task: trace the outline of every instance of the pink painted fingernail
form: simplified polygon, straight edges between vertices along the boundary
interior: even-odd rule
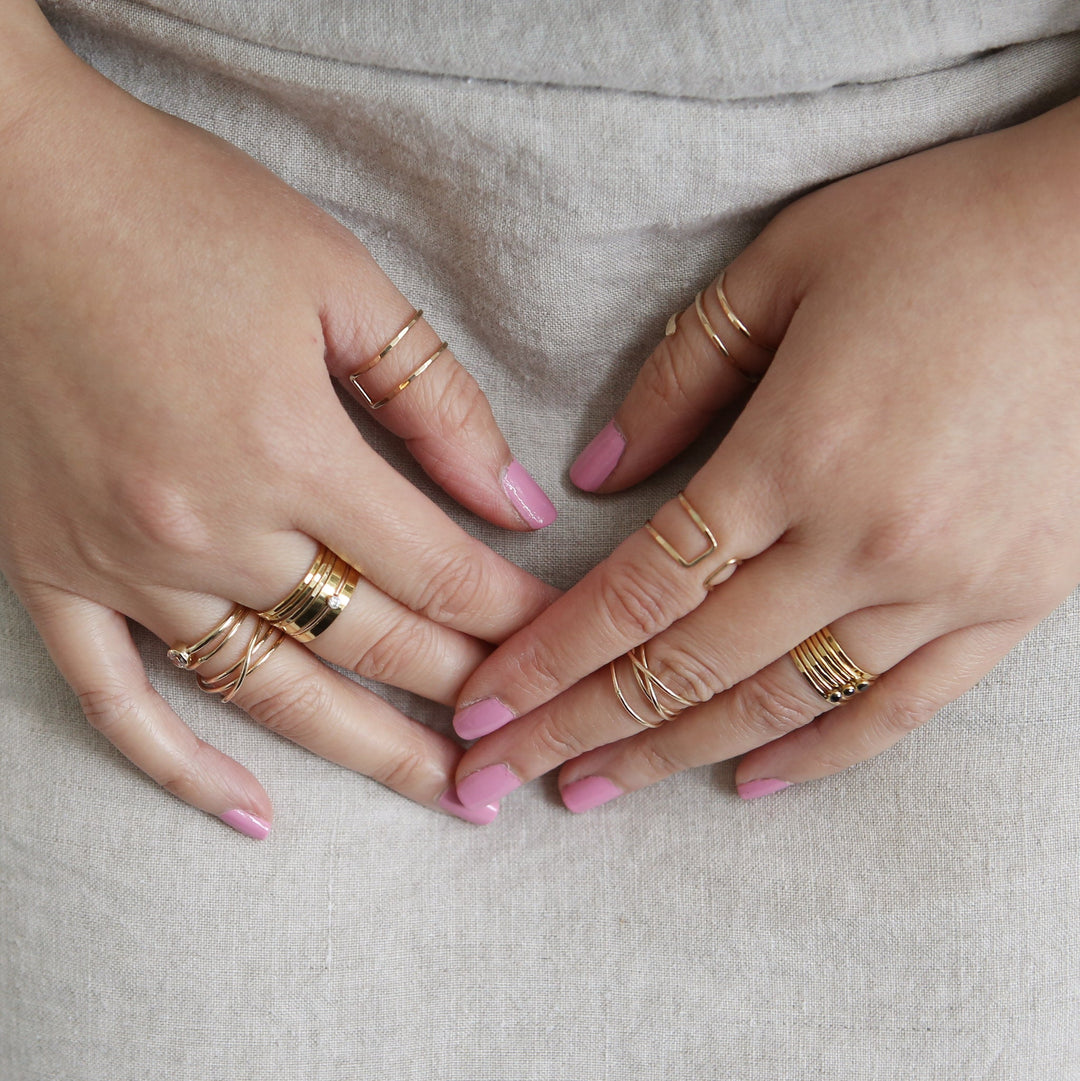
[[[505,764],[496,763],[470,774],[457,784],[457,797],[463,806],[470,809],[493,803],[519,787],[522,783]]]
[[[524,521],[534,529],[539,529],[548,525],[556,520],[557,512],[555,507],[536,481],[518,461],[514,460],[503,475],[502,484],[505,493]]]
[[[596,491],[611,474],[618,463],[626,447],[626,439],[611,420],[593,439],[577,458],[569,470],[570,479],[578,488],[588,492]]]
[[[454,715],[453,722],[454,729],[461,738],[470,740],[477,739],[502,727],[514,718],[514,714],[496,698],[489,697],[468,705]]]
[[[264,840],[270,832],[270,823],[258,816],[246,811],[238,809],[233,809],[220,814],[219,817],[223,822],[244,835],[257,840]]]
[[[437,801],[439,807],[448,813],[468,822],[481,825],[490,824],[496,817],[499,810],[499,804],[494,802],[474,807],[465,807],[458,798],[455,790],[452,785]]]
[[[745,800],[751,800],[772,794],[792,786],[790,782],[775,778],[763,778],[750,781],[737,785],[738,795]]]
[[[623,794],[623,790],[606,778],[599,776],[589,776],[568,784],[561,789],[561,797],[567,809],[574,813],[581,813],[610,801]]]

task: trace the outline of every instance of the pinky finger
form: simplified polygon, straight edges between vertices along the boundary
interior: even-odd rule
[[[942,708],[977,684],[1035,623],[1011,621],[972,626],[944,635],[921,648],[881,678],[868,693],[822,715],[809,724],[744,755],[735,771],[737,793],[746,800],[761,797],[802,782],[829,776],[884,752],[908,733],[930,721]]]
[[[58,592],[33,606],[30,612],[55,663],[78,697],[88,721],[139,769],[182,801],[216,816],[241,833],[260,840],[268,836],[273,808],[261,783],[240,764],[197,737],[151,686],[124,617],[91,601]]]

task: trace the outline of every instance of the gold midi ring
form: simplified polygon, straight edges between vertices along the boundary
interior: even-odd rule
[[[734,370],[749,382],[754,383],[759,381],[759,376],[746,370],[736,361],[731,352],[719,336],[704,311],[703,298],[703,291],[699,291],[695,298],[695,310],[702,327],[709,339]]]
[[[631,665],[637,687],[655,712],[657,719],[648,719],[640,715],[628,702],[618,680],[617,661],[612,661],[609,666],[611,681],[616,695],[625,712],[638,724],[646,728],[656,728],[678,717],[684,710],[700,703],[686,697],[671,689],[649,668],[644,645],[633,648],[624,655]],[[662,695],[669,701],[663,701]]]
[[[732,327],[754,345],[769,352],[776,352],[773,348],[766,345],[756,338],[749,329],[735,313],[732,308],[724,290],[724,284],[726,277],[726,269],[716,283],[715,290],[725,316]]]
[[[304,577],[288,595],[272,607],[259,613],[260,618],[301,642],[311,641],[326,630],[344,609],[349,602],[361,577],[361,572],[323,545]]]
[[[406,336],[418,323],[424,313],[418,308],[405,324],[380,350],[373,359],[349,375],[350,382],[370,409],[375,410],[383,408],[429,368],[448,347],[447,342],[441,342],[439,347],[403,380],[387,394],[378,400],[372,399],[360,382],[359,377],[374,369]]]
[[[644,527],[655,542],[673,559],[684,567],[692,567],[699,563],[718,548],[719,544],[714,534],[686,497],[684,492],[679,492],[677,496],[679,502],[701,534],[706,538],[708,547],[698,555],[689,559],[681,554],[652,524],[651,519]]]
[[[839,704],[868,689],[878,677],[862,669],[850,658],[834,638],[829,627],[824,627],[791,650],[789,654],[800,672],[820,696],[831,704]]]

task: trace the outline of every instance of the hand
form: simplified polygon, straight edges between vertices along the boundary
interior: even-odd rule
[[[25,62],[24,80],[11,76],[0,112],[0,431],[0,563],[93,724],[142,770],[186,801],[261,836],[272,818],[269,799],[253,775],[194,735],[151,688],[123,617],[132,617],[167,643],[194,643],[239,604],[252,612],[199,674],[209,678],[243,661],[264,611],[290,592],[324,544],[364,573],[347,608],[308,648],[289,638],[241,683],[234,700],[256,720],[327,758],[374,777],[413,799],[477,821],[493,818],[495,808],[468,813],[455,802],[451,779],[461,748],[403,715],[317,658],[449,704],[488,648],[541,611],[555,592],[469,537],[368,447],[339,403],[331,375],[344,386],[414,314],[355,238],[248,157],[196,128],[141,105],[81,64],[52,38],[43,20]],[[521,530],[543,525],[555,511],[510,453],[480,389],[448,352],[374,416],[403,438],[424,467],[453,496],[498,525]],[[385,396],[440,345],[435,332],[422,321],[361,382],[372,399]],[[277,637],[251,648],[259,657]]]
[[[1076,585],[1080,568],[1080,322],[1080,226],[1075,195],[1080,159],[1080,108],[1074,102],[1017,128],[937,148],[836,183],[790,206],[726,271],[725,295],[757,345],[726,316],[714,286],[703,290],[704,316],[732,356],[723,357],[691,305],[647,362],[617,415],[570,471],[580,485],[606,493],[645,478],[697,436],[719,408],[736,402],[748,384],[739,371],[764,376],[713,457],[688,485],[685,495],[717,537],[715,551],[680,503],[671,499],[652,519],[656,531],[686,557],[710,552],[696,567],[682,567],[642,528],[534,622],[504,643],[464,685],[455,724],[465,736],[488,735],[466,753],[457,770],[462,802],[494,799],[563,762],[559,783],[567,807],[578,812],[687,768],[743,755],[735,776],[746,798],[833,773],[887,748],[973,684]],[[788,652],[826,625],[855,666],[882,678],[835,711],[800,672]],[[643,643],[645,671],[620,658],[614,672],[628,705],[654,729],[636,723],[618,701],[607,663]]]

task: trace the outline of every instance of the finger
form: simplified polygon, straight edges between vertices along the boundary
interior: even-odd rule
[[[326,666],[306,648],[269,627],[249,611],[237,625],[235,632],[196,670],[205,690],[212,690],[236,704],[261,725],[328,760],[369,777],[416,802],[476,823],[491,822],[499,810],[495,805],[466,810],[458,803],[452,780],[461,749],[448,738],[403,715],[374,694]],[[162,639],[176,644],[196,642],[229,616],[229,604],[208,598],[172,595],[170,604],[144,617],[147,626]],[[252,661],[251,671],[236,685],[245,657]]]
[[[421,466],[453,498],[495,524],[514,529],[539,529],[555,520],[556,510],[547,495],[512,453],[498,426],[483,391],[424,318],[413,309],[365,252],[358,273],[348,274],[334,292],[324,314],[328,369],[381,424],[402,438]]]
[[[815,578],[806,565],[806,554],[794,546],[777,545],[747,566],[699,608],[652,639],[648,646],[650,666],[666,685],[691,701],[701,702],[761,670],[834,617],[836,588]],[[507,791],[593,749],[627,738],[638,728],[617,697],[629,686],[625,663],[618,692],[606,667],[586,676],[559,696],[488,735],[464,754],[456,775],[464,802],[489,789],[480,779],[507,786]],[[744,628],[735,644],[716,633],[718,625]],[[763,598],[780,596],[774,583],[787,581],[783,604],[763,603]]]
[[[776,254],[768,230],[668,324],[669,334],[664,337],[644,364],[617,414],[580,454],[570,469],[570,479],[582,490],[607,492],[620,490],[641,481],[693,442],[721,408],[742,400],[768,367],[797,305],[798,281]]]
[[[28,608],[60,672],[78,696],[88,721],[141,771],[184,802],[216,816],[240,832],[260,840],[268,836],[273,813],[269,797],[254,776],[240,764],[197,737],[151,686],[123,616],[84,599],[54,592],[47,600],[37,599]]]
[[[340,425],[329,422],[326,439],[336,448],[333,456],[296,462],[297,485],[288,491],[290,506],[282,508],[296,528],[326,544],[353,565],[385,593],[424,617],[486,641],[499,641],[534,618],[558,593],[466,533],[368,446],[342,415]],[[222,584],[214,586],[222,593],[232,592]]]
[[[490,647],[477,639],[427,619],[388,596],[361,574],[349,591],[339,591],[334,598],[336,612],[330,625],[304,644],[317,655],[358,675],[420,694],[430,700],[452,705],[465,679],[490,652]],[[238,602],[255,611],[267,612],[292,595],[295,586],[336,558],[304,534],[276,535],[271,556],[260,560],[261,582],[255,589],[241,589],[233,595]]]
[[[1034,624],[1012,621],[974,626],[950,633],[925,645],[876,684],[873,695],[866,694],[851,702],[850,707],[825,714],[812,723],[752,751],[741,760],[734,776],[739,794],[745,799],[757,798],[797,783],[831,775],[882,753],[908,733],[931,719],[943,708],[981,680]]]
[[[635,791],[683,770],[728,759],[808,726],[819,716],[840,707],[820,696],[786,653],[780,658],[701,706],[689,709],[672,721],[654,729],[638,730],[629,738],[585,754],[565,767],[559,780],[565,803],[572,811],[584,811],[627,792]],[[870,673],[891,672],[936,631],[936,618],[917,605],[868,608],[837,620],[829,627],[848,655]],[[688,656],[685,652],[670,652],[659,640],[648,652],[649,667],[666,682]],[[843,713],[879,695],[884,677],[860,696],[844,705]],[[650,717],[647,699],[627,693],[631,705]],[[612,713],[616,705],[609,700],[604,707]],[[631,680],[627,692],[637,691]]]
[[[711,462],[688,487],[687,496],[711,531],[717,546],[699,565],[681,567],[645,529],[635,532],[605,561],[525,628],[509,639],[469,678],[461,692],[454,727],[463,738],[476,738],[530,712],[631,648],[646,642],[698,607],[708,595],[707,612],[714,613],[722,598],[723,626],[749,628],[738,653],[732,652],[728,669],[732,681],[747,676],[781,653],[789,630],[805,628],[805,637],[838,613],[829,609],[824,599],[831,594],[826,569],[795,543],[771,544],[784,532],[785,511],[762,496],[753,476],[757,464],[752,457],[738,482],[722,468],[713,471]],[[656,528],[675,550],[688,556],[700,554],[710,545],[678,500],[671,500],[651,519]],[[736,571],[731,559],[756,555]],[[720,585],[710,595],[705,583],[711,579]],[[792,611],[804,622],[792,628]]]

